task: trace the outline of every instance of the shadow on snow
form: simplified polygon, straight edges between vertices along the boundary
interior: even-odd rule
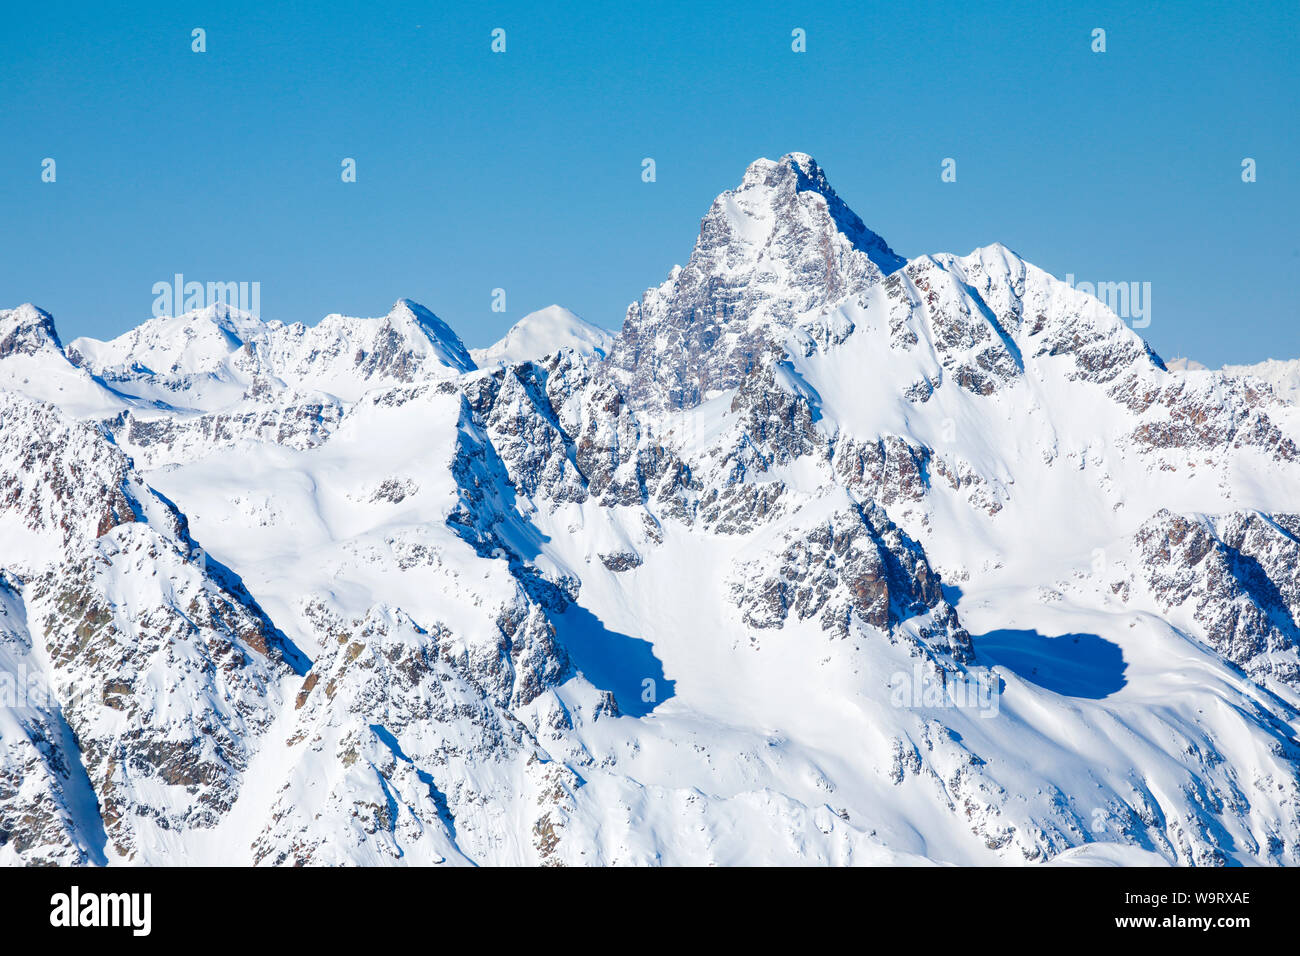
[[[573,603],[563,613],[551,616],[560,642],[568,652],[575,666],[595,687],[612,692],[623,715],[642,718],[653,711],[658,704],[674,695],[676,683],[665,678],[661,662],[654,656],[652,644],[645,640],[611,630],[593,613]]]
[[[1127,683],[1124,674],[1127,666],[1119,646],[1094,634],[1071,634],[1049,637],[1034,630],[999,629],[972,638],[977,656],[988,663],[1002,666],[1028,682],[1058,694],[1083,699],[1102,699],[1120,690]]]

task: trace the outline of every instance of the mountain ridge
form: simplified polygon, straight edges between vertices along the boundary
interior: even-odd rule
[[[187,352],[182,341],[146,345],[173,360],[162,372],[128,352],[72,366],[117,404],[65,408],[11,374],[0,407],[0,526],[14,546],[0,562],[0,596],[20,625],[0,632],[59,693],[0,754],[0,832],[36,815],[21,843],[0,841],[2,862],[342,864],[1035,863],[1137,858],[1183,865],[1300,863],[1300,516],[1300,411],[1251,378],[1174,372],[1113,312],[1000,245],[902,260],[841,201],[811,156],[755,161],[708,209],[689,262],[642,296],[605,350],[565,317],[520,352],[476,357],[434,313],[401,299],[385,318],[275,327]],[[56,738],[64,720],[81,744],[51,773],[33,741]]]

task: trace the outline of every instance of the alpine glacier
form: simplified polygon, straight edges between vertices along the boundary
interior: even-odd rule
[[[435,313],[406,299],[378,319],[331,315],[312,327],[264,321],[224,305],[149,321],[114,340],[61,343],[51,316],[30,304],[0,313],[0,859],[8,864],[1110,864],[1300,864],[1300,408],[1264,378],[1227,371],[1172,370],[1106,306],[998,246],[902,259],[838,197],[811,156],[758,160],[708,209],[689,260],[631,306],[612,337],[556,305],[526,318],[495,346],[472,353]]]

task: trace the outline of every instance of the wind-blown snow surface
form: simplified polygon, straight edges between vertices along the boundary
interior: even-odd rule
[[[1300,863],[1300,515],[1300,411],[1254,379],[1213,372],[1172,372],[1109,310],[1001,247],[903,261],[846,206],[810,156],[756,161],[707,214],[690,260],[634,304],[614,341],[599,343],[567,313],[546,310],[476,357],[429,311],[403,300],[383,319],[329,318],[310,330],[215,310],[151,322],[109,344],[81,340],[62,350],[48,315],[28,306],[0,315],[0,669],[51,689],[0,713],[0,859],[6,862],[538,864],[837,863],[1288,864]]]

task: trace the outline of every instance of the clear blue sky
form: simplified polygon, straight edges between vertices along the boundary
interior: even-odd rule
[[[150,316],[153,284],[181,271],[188,279],[260,281],[262,317],[312,323],[328,312],[380,315],[399,297],[413,297],[444,317],[472,347],[489,343],[522,314],[557,301],[596,323],[616,328],[627,305],[689,255],[701,215],[754,158],[799,150],[816,156],[841,196],[902,255],[959,252],[999,240],[1049,271],[1089,281],[1151,281],[1153,323],[1143,332],[1162,355],[1188,354],[1209,364],[1300,356],[1300,134],[1300,2],[1163,3],[1139,13],[1123,3],[574,4],[561,12],[533,4],[305,4],[5,5],[0,39],[0,308],[31,300],[53,312],[66,341],[83,333],[109,338]],[[490,53],[492,28],[507,29],[507,53]],[[191,28],[207,29],[207,53],[191,53]],[[340,182],[342,158],[357,159],[358,182]],[[958,182],[940,182],[942,158],[957,159]],[[40,182],[42,158],[57,159],[57,183]],[[790,51],[792,28],[807,30],[808,53]],[[1107,29],[1107,53],[1090,51],[1092,28]],[[1258,182],[1242,183],[1240,162],[1257,159]],[[641,160],[656,159],[658,182],[641,182]],[[490,311],[495,287],[507,290],[507,313]]]

